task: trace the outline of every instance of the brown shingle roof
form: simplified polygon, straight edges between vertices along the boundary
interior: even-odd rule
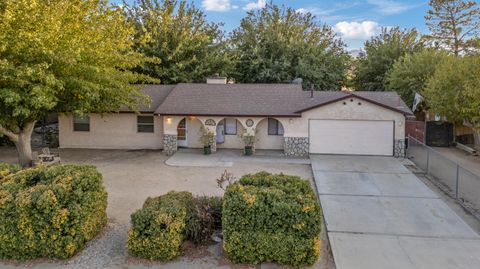
[[[300,100],[299,95],[303,93],[300,85],[286,84],[178,84],[155,112],[159,114],[176,115],[213,115],[236,116],[292,116],[299,114],[294,112],[298,107],[298,103],[291,100]]]
[[[401,113],[410,115],[412,113],[396,92],[359,92],[315,91],[312,99],[310,91],[303,91],[300,85],[287,84],[177,84],[155,112],[156,114],[173,115],[187,115],[252,116],[301,116],[301,112],[345,98],[355,96]]]
[[[176,85],[137,85],[143,88],[142,93],[150,97],[151,101],[150,106],[142,105],[139,108],[139,112],[147,112],[152,113],[163,103],[166,98],[171,92]],[[120,108],[120,112],[131,112],[131,110],[125,107],[121,109]]]

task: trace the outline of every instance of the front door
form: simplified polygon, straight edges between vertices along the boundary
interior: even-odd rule
[[[177,146],[180,147],[187,147],[188,143],[187,142],[187,123],[186,119],[184,119],[180,121],[177,127]]]
[[[216,143],[219,144],[223,144],[225,142],[224,125],[225,124],[224,121],[222,121],[218,123],[216,130],[217,135],[216,136]]]

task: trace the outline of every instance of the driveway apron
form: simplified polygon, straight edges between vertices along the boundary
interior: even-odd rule
[[[390,268],[415,269],[480,268],[480,236],[472,229],[430,189],[396,159],[387,157],[316,155],[310,155],[312,167],[318,192],[320,199],[337,269],[378,269]]]

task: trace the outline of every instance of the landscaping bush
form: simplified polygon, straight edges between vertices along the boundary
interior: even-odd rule
[[[9,175],[18,172],[20,169],[21,171],[21,166],[17,165],[13,165],[5,163],[0,163],[0,180],[1,180],[5,177]]]
[[[131,219],[132,226],[128,236],[128,247],[131,253],[138,257],[153,260],[167,261],[172,259],[179,255],[179,249],[184,238],[183,234],[185,225],[187,205],[193,198],[191,194],[187,192],[170,192],[165,195],[154,198],[148,198],[141,209],[132,214]]]
[[[228,186],[224,197],[222,225],[224,240],[224,249],[229,258],[235,263],[248,263],[275,262],[294,266],[311,265],[318,259],[320,248],[321,211],[316,196],[308,181],[303,180],[298,177],[279,174],[275,176],[264,171],[256,174],[243,176],[239,181]]]
[[[107,194],[103,186],[101,174],[92,166],[86,166],[68,165],[32,168],[15,172],[18,167],[8,168],[2,164],[0,171],[14,171],[0,179],[0,258],[26,260],[40,257],[65,259],[71,257],[84,247],[86,243],[97,235],[107,223],[106,211],[107,201]]]
[[[186,240],[189,240],[196,244],[202,244],[210,242],[213,232],[221,229],[222,204],[223,202],[221,197],[210,197],[203,196],[199,197],[195,197],[187,209],[187,215],[185,231]]]
[[[190,192],[170,192],[162,196],[154,198],[148,198],[141,209],[135,212],[131,217],[132,227],[129,232],[128,241],[128,247],[131,253],[138,257],[152,260],[169,261],[176,257],[180,254],[180,246],[184,240],[190,240],[197,244],[209,241],[214,230],[220,226],[222,201],[219,197],[194,197]]]

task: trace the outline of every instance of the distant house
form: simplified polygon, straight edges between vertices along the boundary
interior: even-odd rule
[[[84,119],[65,114],[59,116],[59,140],[61,148],[137,149],[163,149],[168,154],[173,154],[179,147],[194,148],[203,147],[198,140],[201,125],[215,133],[214,151],[220,148],[241,149],[245,146],[239,134],[246,133],[255,134],[256,138],[255,149],[283,150],[286,155],[303,156],[310,153],[327,154],[341,154],[403,156],[405,135],[405,118],[412,115],[411,111],[395,92],[379,92],[303,91],[301,85],[289,84],[227,84],[226,78],[209,78],[206,84],[150,85],[144,87],[143,92],[151,97],[153,103],[148,107],[142,107],[139,114],[126,110],[105,115],[92,114]]]

